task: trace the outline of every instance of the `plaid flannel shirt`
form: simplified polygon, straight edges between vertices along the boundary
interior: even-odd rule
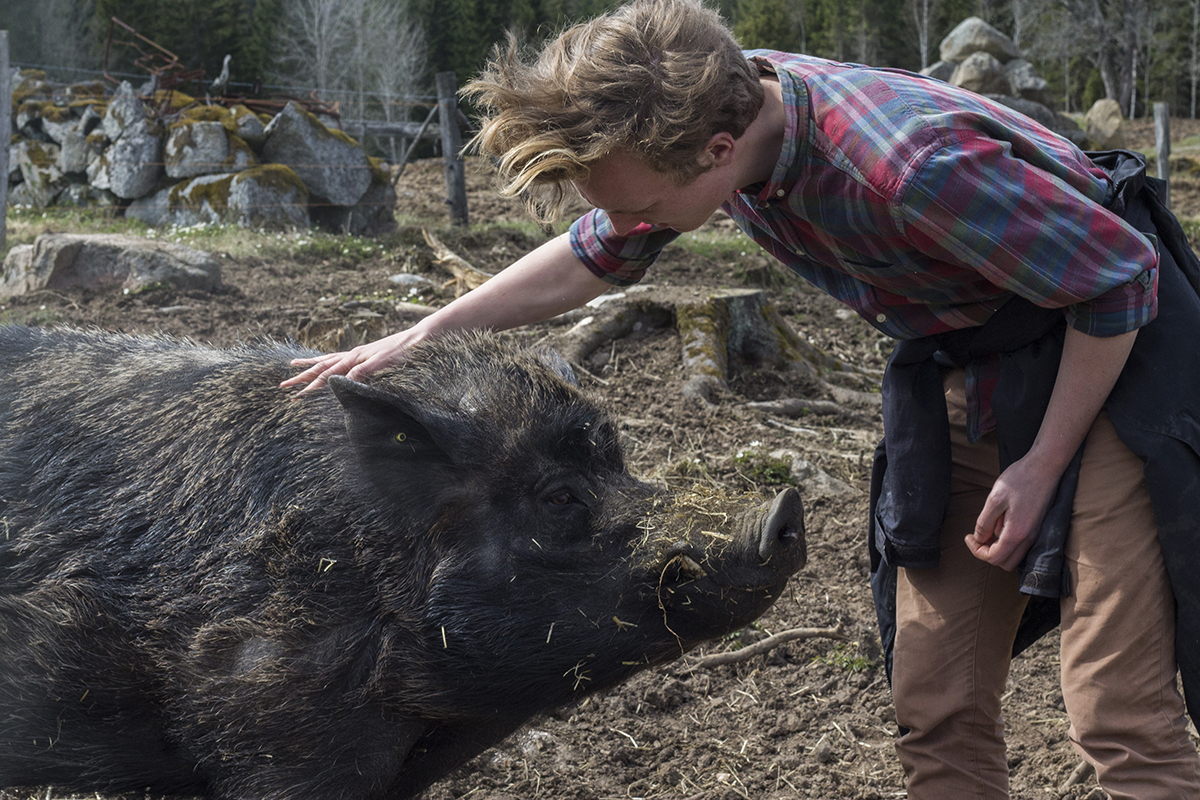
[[[997,102],[922,75],[769,51],[748,51],[747,58],[779,80],[786,111],[785,145],[770,181],[735,192],[722,207],[742,231],[789,268],[851,308],[886,335],[903,340],[982,324],[1009,298],[1018,294],[1041,306],[1063,309],[1068,323],[1086,334],[1111,337],[1148,323],[1157,312],[1157,254],[1152,244],[1105,207],[1113,190],[1108,177],[1071,142]],[[592,210],[571,225],[572,250],[593,273],[618,286],[636,283],[678,232],[641,225],[627,236],[616,235],[602,210]],[[984,433],[991,424],[986,402],[991,368],[984,363],[969,372],[973,435]]]

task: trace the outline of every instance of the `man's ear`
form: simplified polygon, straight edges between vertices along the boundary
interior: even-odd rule
[[[736,140],[729,132],[719,132],[711,137],[702,150],[699,156],[700,164],[707,169],[731,165],[736,151]]]

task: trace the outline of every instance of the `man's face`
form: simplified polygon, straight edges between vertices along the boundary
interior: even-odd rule
[[[620,235],[627,235],[641,223],[683,232],[695,230],[709,218],[736,188],[730,170],[718,165],[685,184],[679,185],[672,176],[655,170],[640,158],[618,150],[602,159],[593,166],[587,180],[575,182],[576,189],[587,202],[606,212],[615,231]]]

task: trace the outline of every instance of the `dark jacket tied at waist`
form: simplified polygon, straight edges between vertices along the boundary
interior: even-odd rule
[[[882,381],[885,437],[876,450],[871,489],[869,535],[873,591],[889,676],[895,635],[896,568],[933,568],[939,559],[939,533],[949,497],[950,443],[942,377],[943,366],[970,368],[981,358],[1000,358],[1000,374],[991,398],[1002,470],[1031,448],[1050,400],[1061,356],[1066,324],[1061,309],[1043,309],[1021,298],[1012,298],[984,326],[898,342]],[[1200,346],[1200,264],[1180,226],[1161,200],[1162,182],[1146,176],[1144,159],[1137,154],[1114,150],[1089,156],[1112,177],[1116,191],[1108,207],[1159,245],[1159,316],[1140,330],[1130,357],[1105,406],[1121,440],[1143,460],[1163,553],[1177,603],[1176,650],[1190,716],[1200,721],[1200,583],[1193,577],[1200,573]],[[1036,542],[1019,567],[1022,592],[1032,595],[1014,642],[1014,655],[1059,624],[1058,598],[1071,592],[1063,557],[1082,452],[1077,453],[1064,475]]]

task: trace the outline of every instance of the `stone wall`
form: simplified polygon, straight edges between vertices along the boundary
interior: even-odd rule
[[[9,202],[15,205],[108,207],[152,225],[191,225],[199,223],[231,223],[253,228],[303,228],[311,225],[358,234],[378,232],[394,225],[394,196],[386,169],[378,159],[368,158],[361,144],[292,102],[273,116],[256,114],[243,105],[210,104],[178,92],[138,93],[127,81],[111,91],[103,82],[60,84],[47,80],[42,72],[25,70],[13,74],[13,125],[9,155]]]

